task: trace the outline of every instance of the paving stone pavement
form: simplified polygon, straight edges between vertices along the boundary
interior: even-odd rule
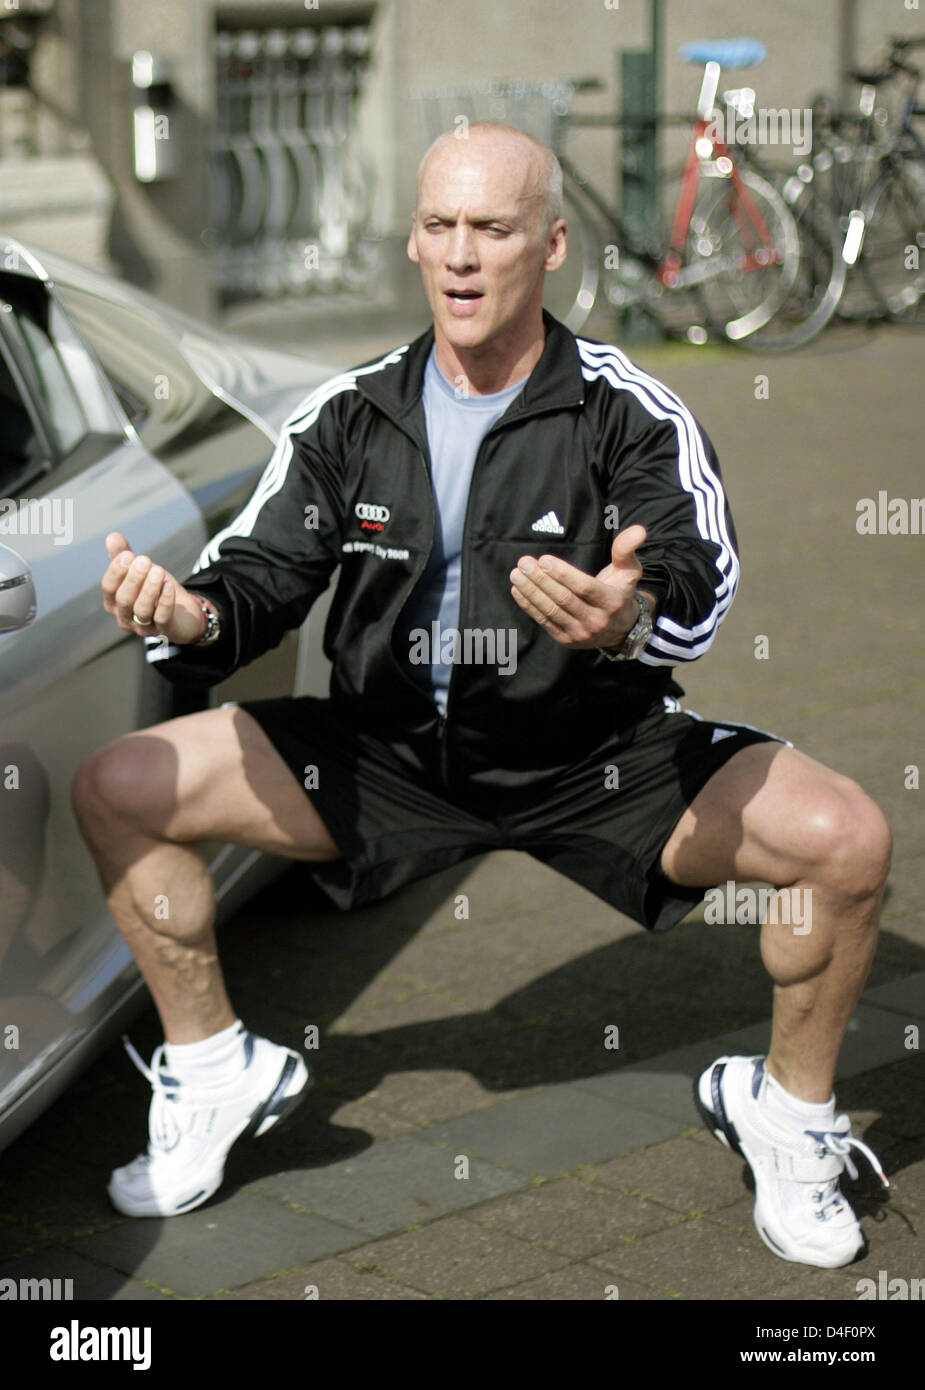
[[[143,1147],[149,1092],[115,1045],[0,1160],[0,1277],[73,1278],[75,1300],[631,1300],[856,1301],[861,1278],[925,1278],[925,932],[920,905],[925,869],[922,805],[906,771],[921,762],[925,681],[921,536],[858,537],[854,503],[884,487],[895,497],[922,491],[911,433],[920,390],[922,349],[907,333],[842,331],[799,354],[764,361],[744,353],[648,349],[632,354],[683,395],[718,446],[745,562],[742,590],[712,652],[682,677],[691,709],[776,730],[812,756],[859,780],[890,816],[896,843],[880,948],[841,1056],[837,1100],[891,1176],[887,1198],[859,1157],[860,1179],[843,1183],[865,1229],[869,1251],[847,1270],[823,1271],[777,1260],[755,1234],[748,1166],[705,1134],[691,1100],[691,1080],[720,1053],[767,1050],[770,992],[753,929],[706,924],[701,908],[665,937],[654,938],[569,881],[518,853],[483,856],[369,908],[340,915],[317,893],[306,866],[295,865],[223,930],[222,951],[233,1000],[249,1027],[301,1048],[309,1023],[320,1027],[314,1090],[287,1130],[231,1154],[224,1188],[206,1207],[170,1221],[129,1221],[111,1210],[104,1191],[108,1171]],[[414,324],[359,321],[331,342],[330,359],[354,363],[407,338]],[[146,1056],[162,1039],[150,1008],[131,1031]],[[270,341],[299,341],[299,321],[250,323]],[[769,374],[770,399],[755,399],[755,373]],[[756,635],[769,637],[771,660],[755,660]],[[468,897],[468,919],[453,910],[460,891]]]

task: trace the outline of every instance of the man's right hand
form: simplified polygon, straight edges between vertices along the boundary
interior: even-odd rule
[[[201,605],[170,573],[146,556],[136,556],[121,533],[111,532],[105,539],[110,562],[101,582],[104,610],[116,616],[120,629],[142,636],[165,635],[172,644],[183,645],[196,643],[204,635],[206,620]]]

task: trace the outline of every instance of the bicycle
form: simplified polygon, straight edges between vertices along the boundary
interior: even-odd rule
[[[873,102],[878,86],[906,77],[910,84],[903,98],[900,118],[880,151],[877,175],[861,200],[859,212],[860,228],[857,264],[877,307],[874,315],[909,323],[925,323],[925,145],[912,124],[915,117],[925,116],[925,106],[917,100],[923,72],[907,60],[908,49],[925,46],[925,39],[894,38],[884,66],[876,70],[856,70],[850,75],[862,85],[861,110],[867,107],[873,120],[878,114]]]
[[[618,310],[638,306],[665,326],[665,302],[694,292],[703,322],[689,324],[685,335],[694,343],[707,342],[711,334],[744,345],[773,319],[789,297],[799,272],[800,248],[797,224],[781,193],[757,171],[743,168],[717,134],[715,102],[722,66],[748,68],[762,61],[767,50],[754,39],[690,44],[681,51],[688,60],[705,66],[686,162],[670,232],[654,244],[635,234],[565,154],[564,143],[569,124],[600,123],[570,116],[570,100],[559,101],[551,142],[563,169],[566,203],[579,243],[579,263],[548,300],[554,312],[558,292],[559,316],[576,333],[588,319],[603,280],[607,301]],[[568,84],[568,94],[602,89],[597,79],[580,79]]]
[[[846,321],[904,318],[915,322],[925,286],[916,264],[910,277],[907,253],[917,262],[925,243],[925,147],[912,127],[912,117],[925,113],[915,97],[921,73],[904,61],[905,50],[925,40],[893,39],[884,67],[875,72],[855,70],[848,74],[862,86],[856,115],[839,114],[830,98],[818,97],[812,107],[813,148],[810,160],[783,181],[781,191],[800,224],[803,253],[800,282],[808,303],[814,303],[809,326],[821,326],[835,315]],[[890,129],[887,108],[876,105],[876,87],[901,75],[913,78],[913,87],[904,100],[902,116]],[[828,273],[829,248],[827,226],[839,249],[832,275]],[[751,153],[748,160],[774,182],[775,176]],[[823,247],[823,274],[814,250]]]

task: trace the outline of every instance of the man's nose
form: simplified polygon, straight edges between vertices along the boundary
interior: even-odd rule
[[[477,264],[477,255],[474,230],[465,224],[457,224],[452,230],[447,251],[447,266],[456,272],[471,268]]]

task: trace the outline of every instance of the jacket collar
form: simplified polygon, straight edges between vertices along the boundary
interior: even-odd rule
[[[544,309],[543,314],[546,338],[542,354],[529,377],[523,391],[505,414],[506,419],[559,408],[580,406],[584,400],[584,384],[575,336]],[[425,367],[434,341],[433,325],[412,342],[398,360],[377,371],[356,377],[356,388],[372,402],[393,418],[401,419],[415,411],[421,400]]]

